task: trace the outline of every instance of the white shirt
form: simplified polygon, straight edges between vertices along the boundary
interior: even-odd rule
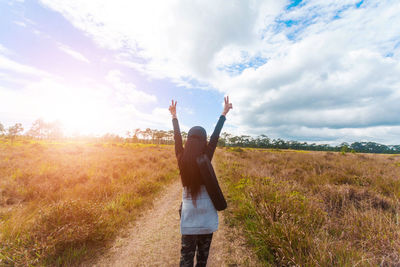
[[[185,187],[183,188],[182,199],[182,208],[180,225],[181,235],[209,234],[215,232],[218,228],[218,214],[210,198],[204,185],[201,185],[199,193],[196,199],[196,208],[193,204],[190,194],[187,194],[187,188]]]

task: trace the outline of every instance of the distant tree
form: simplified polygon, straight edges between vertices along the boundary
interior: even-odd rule
[[[30,129],[27,133],[27,135],[33,138],[38,139],[58,139],[62,137],[63,136],[61,123],[57,121],[48,123],[45,122],[41,119],[36,119],[38,120],[34,121]]]
[[[395,148],[398,146],[388,146],[381,144],[380,144],[373,142],[355,142],[351,144],[350,148],[355,150],[356,152],[371,153],[397,153],[400,151],[399,150]]]
[[[0,123],[0,134],[1,136],[5,134],[5,129],[3,125],[3,124]]]
[[[17,123],[13,126],[10,126],[8,129],[8,136],[11,140],[13,142],[18,135],[20,135],[24,129],[23,128],[21,123]]]
[[[256,137],[245,135],[236,136],[225,132],[222,133],[218,142],[218,146],[242,147],[269,148],[288,149],[318,151],[333,151],[345,153],[350,152],[354,153],[358,152],[369,153],[400,153],[400,145],[385,145],[372,142],[355,142],[350,145],[345,142],[335,146],[327,144],[321,144],[302,142],[291,140],[287,141],[280,138],[276,139],[271,139],[266,135],[262,134]],[[160,144],[174,144],[174,130],[167,131],[147,128],[144,131],[139,128],[127,132],[128,138],[123,138],[117,135],[111,134],[106,134],[101,138],[105,141],[120,142],[132,140],[134,142]],[[45,123],[41,120],[36,120],[30,129],[29,134],[37,138],[55,138],[61,134],[60,125],[56,123]],[[188,133],[183,130],[181,133],[184,144],[186,142]],[[2,128],[0,123],[0,134]]]
[[[49,139],[58,139],[62,138],[63,135],[61,123],[57,121],[54,122],[46,124],[46,129],[45,127],[46,133],[46,137]]]
[[[393,153],[399,153],[400,151],[400,145],[393,145],[392,148]]]
[[[184,131],[182,131],[181,134],[183,139],[183,143],[185,143],[187,139],[188,135],[188,133]]]
[[[335,149],[330,146],[331,145],[326,144],[322,144],[321,146],[323,151],[328,151],[333,150]]]
[[[223,132],[221,135],[221,137],[218,143],[218,145],[223,146],[227,146],[227,145],[229,141],[229,137],[232,135],[226,132]]]
[[[167,133],[167,139],[169,144],[172,144],[174,139],[174,132],[173,130],[169,130]]]
[[[364,152],[364,145],[360,142],[353,142],[350,147],[356,151],[360,152]]]
[[[279,139],[275,139],[272,141],[273,147],[277,148],[284,149],[288,148],[288,146],[286,142],[282,139],[278,138]]]
[[[153,140],[153,131],[149,128],[145,128],[147,129],[143,132],[144,136],[148,143],[151,143]]]
[[[243,135],[239,136],[239,145],[243,147],[249,147],[251,143],[251,137],[247,135]]]
[[[344,154],[350,151],[349,146],[350,145],[346,142],[344,142],[340,144],[340,151],[343,155]]]
[[[118,135],[110,133],[108,133],[104,134],[101,138],[104,142],[123,142],[124,138],[123,138]]]
[[[136,128],[138,129],[135,129],[133,135],[132,140],[133,138],[133,142],[138,142],[139,140],[139,135],[141,131],[140,128]]]
[[[221,147],[225,147],[227,142],[227,138],[226,137],[227,134],[228,133],[224,132],[220,135],[220,138],[218,140],[217,146]]]
[[[38,120],[34,121],[31,127],[27,133],[27,135],[37,139],[43,139],[45,136],[45,132],[44,132],[46,127],[45,122],[41,119],[36,119]]]
[[[159,137],[162,144],[166,144],[167,142],[168,132],[164,130],[160,130],[158,134],[159,134]]]
[[[153,131],[152,129],[152,137],[153,143],[155,143],[160,144],[163,137],[163,133],[162,133],[163,131],[162,130],[158,130],[154,129]]]
[[[140,130],[139,134],[141,138],[140,137],[140,142],[143,143],[145,142],[146,136],[145,130]]]
[[[301,143],[297,141],[287,141],[288,148],[297,150],[301,149]]]
[[[129,143],[133,141],[133,137],[130,135],[132,134],[131,131],[128,131],[126,132],[127,138],[124,140]]]
[[[229,142],[231,146],[238,146],[239,137],[237,136],[232,136],[228,138]]]
[[[266,135],[263,134],[259,136],[256,139],[256,146],[258,147],[262,147],[264,148],[272,146],[271,145],[270,140],[271,139],[266,136]]]

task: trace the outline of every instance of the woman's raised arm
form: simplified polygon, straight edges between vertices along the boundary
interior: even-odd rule
[[[223,111],[216,125],[213,133],[210,138],[210,140],[206,148],[205,152],[208,157],[211,161],[216,148],[221,130],[226,119],[226,115],[232,107],[232,103],[229,103],[229,96],[228,96],[224,98],[224,102],[225,102]]]
[[[178,121],[177,119],[176,110],[177,101],[176,100],[174,104],[174,100],[172,100],[172,104],[170,105],[169,110],[172,116],[172,120],[174,132],[175,148],[176,157],[179,159],[182,155],[183,151],[183,147],[182,138]]]

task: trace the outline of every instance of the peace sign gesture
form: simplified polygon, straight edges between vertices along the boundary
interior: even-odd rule
[[[177,102],[176,100],[174,104],[174,100],[172,100],[172,104],[169,106],[169,110],[173,118],[176,118],[177,117],[176,112],[176,108]]]
[[[229,110],[233,108],[232,105],[232,103],[229,103],[229,96],[225,97],[224,98],[224,103],[225,101],[224,107],[224,111],[223,109],[222,115],[226,116],[226,115],[229,111]]]

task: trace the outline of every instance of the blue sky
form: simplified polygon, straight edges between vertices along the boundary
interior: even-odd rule
[[[27,130],[37,117],[49,121],[59,120],[67,133],[102,134],[108,132],[122,134],[135,128],[171,129],[171,123],[167,108],[172,98],[178,100],[178,116],[184,130],[194,125],[202,125],[210,132],[222,109],[223,95],[229,95],[234,107],[227,120],[225,130],[234,134],[267,135],[271,137],[313,142],[338,143],[345,141],[374,141],[390,144],[400,144],[400,119],[398,106],[400,81],[399,45],[400,37],[400,3],[396,1],[269,1],[203,1],[191,2],[174,0],[156,1],[86,1],[70,0],[12,1],[0,0],[0,122],[7,127],[21,121]]]
[[[130,101],[108,99],[116,102],[112,105],[131,105],[142,113],[151,114],[155,107],[167,108],[172,97],[179,102],[179,116],[183,124],[192,122],[196,124],[201,124],[211,129],[221,110],[221,102],[223,98],[223,94],[214,90],[199,90],[195,88],[186,88],[173,83],[168,78],[158,79],[150,78],[144,74],[115,62],[114,58],[118,52],[100,47],[88,36],[82,31],[76,28],[60,14],[35,1],[20,2],[2,1],[0,5],[3,14],[0,18],[0,44],[5,52],[5,57],[24,66],[28,66],[36,70],[43,71],[56,78],[59,84],[70,86],[90,87],[94,84],[107,84],[106,76],[113,71],[118,71],[124,82],[132,84],[134,88],[156,97],[156,101],[142,101],[139,96],[133,105]],[[3,106],[1,113],[0,122],[7,126],[21,121],[27,129],[35,119],[42,118],[49,121],[58,120],[65,124],[66,130],[72,130],[76,132],[100,134],[106,132],[112,132],[122,134],[129,130],[140,127],[162,128],[167,129],[170,125],[169,117],[162,113],[168,120],[164,125],[156,119],[154,121],[146,119],[138,122],[133,113],[131,122],[128,115],[116,125],[111,123],[108,127],[95,126],[81,127],[87,122],[83,121],[75,124],[69,120],[66,124],[64,120],[68,116],[68,109],[64,110],[60,116],[54,116],[50,110],[46,109],[35,112],[22,105],[13,108],[15,103],[9,103],[8,109]],[[4,66],[1,70],[7,78],[0,80],[1,91],[20,91],[25,84],[39,82],[42,77],[41,73],[30,75],[8,69]],[[54,100],[53,98],[46,99],[46,89],[37,96],[37,101],[32,101],[27,97],[28,106],[45,105]],[[70,98],[71,102],[66,105],[74,109],[77,104]],[[70,120],[81,120],[78,115]],[[78,100],[80,96],[78,91],[75,96]],[[92,101],[90,97],[83,101]],[[88,116],[83,119],[94,119]],[[117,117],[111,119],[118,122]],[[8,102],[4,97],[2,100]]]

